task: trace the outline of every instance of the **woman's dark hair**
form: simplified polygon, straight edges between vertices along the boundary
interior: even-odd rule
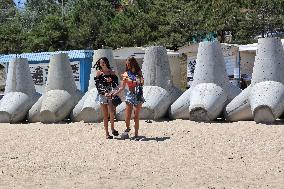
[[[132,71],[132,68],[134,68],[135,72],[134,70],[134,74],[139,75],[141,76],[142,72],[141,73],[141,69],[137,61],[134,57],[130,57],[126,59],[127,62],[128,60],[130,68],[128,68],[127,64],[126,67],[126,72],[129,71],[133,72]]]
[[[99,58],[97,62],[94,64],[93,68],[95,68],[97,70],[102,70],[102,69],[100,65],[100,60],[103,60],[105,63],[107,68],[110,69],[111,69],[109,61],[106,57],[101,57],[103,58]]]

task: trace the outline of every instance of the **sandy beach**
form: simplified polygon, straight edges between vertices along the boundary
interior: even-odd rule
[[[141,120],[140,134],[143,138],[139,141],[129,140],[122,140],[118,137],[112,140],[106,140],[104,135],[103,124],[71,123],[53,124],[45,125],[40,123],[30,124],[0,124],[0,188],[205,188],[209,189],[226,188],[284,188],[284,122],[273,125],[256,124],[252,122],[222,123],[198,123],[182,120],[147,123]],[[124,130],[124,122],[115,122],[117,128],[120,132]]]

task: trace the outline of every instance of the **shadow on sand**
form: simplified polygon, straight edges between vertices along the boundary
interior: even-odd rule
[[[140,136],[136,138],[132,137],[128,138],[130,139],[119,138],[115,138],[113,139],[120,140],[126,140],[141,141],[151,141],[162,142],[166,140],[168,140],[171,138],[169,137],[152,137]]]

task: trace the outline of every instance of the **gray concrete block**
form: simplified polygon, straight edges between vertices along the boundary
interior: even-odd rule
[[[29,122],[40,122],[40,115],[41,105],[44,98],[42,95],[31,108],[28,113],[28,118]]]
[[[189,111],[190,101],[190,96],[191,90],[186,90],[171,106],[169,112],[171,120],[172,119],[189,119],[189,114],[188,116]]]
[[[69,115],[71,110],[73,109],[75,104],[73,96],[65,90],[50,90],[44,94],[44,97],[42,101],[39,117],[40,117],[40,122],[45,123],[53,123],[58,122],[63,120]]]
[[[49,70],[47,78],[47,84],[46,82],[45,92],[47,92],[51,90],[65,90],[69,93],[73,95],[74,93],[77,89],[74,79],[73,73],[71,68],[69,59],[67,54],[63,53],[59,53],[61,54],[55,54],[50,57]]]
[[[52,123],[61,121],[68,117],[70,113],[75,106],[82,97],[82,93],[77,90],[73,76],[68,55],[63,53],[59,53],[61,54],[56,54],[51,56],[50,60],[49,69],[49,74],[47,78],[47,82],[45,92],[41,98],[35,103],[29,112],[28,118],[30,122],[37,122],[39,121],[45,123]]]
[[[115,114],[116,119],[120,121],[124,121],[125,120],[125,116],[126,102],[122,102],[121,104],[116,107],[116,116]],[[133,112],[131,117],[133,118],[134,116]]]
[[[254,116],[254,120],[257,122],[265,122],[270,123],[274,121],[275,121],[275,119],[279,118],[284,111],[284,87],[283,83],[272,81],[263,81],[265,82],[260,82],[251,87],[253,88],[252,89],[249,97],[249,101],[251,105],[251,112],[252,110]],[[265,112],[267,112],[267,115],[265,115]]]
[[[228,97],[227,101],[226,105],[227,104],[232,101],[235,97],[239,95],[242,91],[239,87],[231,83],[229,83],[229,85],[227,87],[227,96],[228,94],[227,98]]]
[[[249,97],[248,99],[251,90],[251,86],[249,86],[249,87],[245,89],[228,104],[224,112],[225,118],[228,121],[237,121],[241,120],[248,121],[253,120],[253,116],[251,111],[251,107],[249,101]]]
[[[36,102],[40,95],[36,93],[33,81],[31,76],[27,59],[20,58],[16,58],[9,63],[8,73],[6,83],[5,93],[4,97],[0,100],[0,122],[13,123],[24,121],[29,110],[35,102]]]
[[[28,62],[28,60],[24,58],[16,58],[9,63],[8,73],[6,82],[5,93],[18,91],[16,92],[21,92],[25,93],[29,95],[33,95],[36,93],[34,85],[34,83],[31,76],[29,67]]]
[[[153,119],[155,120],[161,118],[166,115],[169,107],[171,105],[172,93],[160,87],[154,86],[144,86],[143,93],[144,98],[147,99],[143,104],[141,110],[140,115],[140,119],[142,120]],[[124,120],[125,118],[125,102],[117,107],[116,113],[116,118],[119,120]]]
[[[258,40],[257,52],[254,65],[252,77],[252,83],[253,85],[260,82],[265,81],[273,81],[284,82],[284,56],[283,47],[280,39],[278,38],[263,38]]]
[[[224,89],[229,85],[229,80],[227,75],[225,63],[223,54],[222,53],[221,46],[219,42],[215,41],[216,42],[203,42],[199,43],[197,58],[196,62],[197,62],[195,69],[193,81],[192,83],[192,87],[194,87],[199,84],[204,83],[213,83],[219,86]]]
[[[103,120],[103,115],[101,111],[100,105],[96,100],[98,93],[96,88],[92,88],[94,89],[89,90],[79,102],[75,107],[72,112],[71,120],[75,121],[94,122],[99,122]]]
[[[8,92],[10,93],[6,93],[2,100],[0,102],[0,122],[3,123],[14,123],[19,122],[24,120],[27,114],[27,112],[31,106],[31,102],[30,98],[27,94],[20,92]]]
[[[166,49],[165,47],[157,46],[152,46],[154,47],[150,47],[146,48],[142,70],[144,78],[144,85],[147,86],[156,86],[161,87],[167,90],[168,90],[173,87],[172,81],[169,62]]]
[[[237,97],[227,106],[226,111],[227,119],[233,121],[245,120],[253,118],[257,122],[271,123],[281,116],[284,111],[284,73],[284,53],[282,44],[280,39],[276,38],[264,38],[258,40],[258,47],[253,70],[252,79],[252,83],[249,89],[245,90]]]
[[[189,115],[189,119],[195,121],[210,121],[216,119],[222,112],[226,104],[227,99],[227,95],[225,91],[219,86],[213,83],[203,83],[195,86],[192,91],[190,98]]]
[[[227,75],[224,58],[222,53],[221,46],[219,42],[215,41],[216,42],[203,42],[199,44],[198,52],[197,57],[197,62],[194,75],[192,86],[171,105],[170,115],[174,119],[189,119],[195,121],[211,121],[217,118],[223,111],[227,103],[231,100],[242,91],[230,83]]]

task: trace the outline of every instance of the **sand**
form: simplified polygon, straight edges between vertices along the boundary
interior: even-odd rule
[[[256,124],[252,122],[222,123],[197,123],[189,121],[176,120],[174,121],[164,121],[149,123],[141,121],[140,135],[146,137],[140,141],[115,139],[111,140],[106,140],[104,135],[103,124],[72,123],[68,124],[54,124],[46,125],[38,123],[32,124],[0,124],[0,188],[204,188],[208,189],[219,188],[284,188],[284,122],[273,125]],[[124,130],[124,122],[115,122],[117,128],[120,132]]]

